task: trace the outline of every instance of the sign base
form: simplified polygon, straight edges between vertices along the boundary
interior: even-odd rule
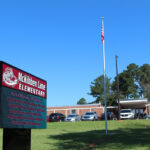
[[[4,128],[3,131],[3,150],[31,150],[31,129],[25,129],[9,128]]]

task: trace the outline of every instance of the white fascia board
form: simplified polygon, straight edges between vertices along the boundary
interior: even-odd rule
[[[143,99],[141,100],[124,100],[119,102],[122,103],[130,103],[143,102],[148,102],[148,100],[147,99]]]
[[[86,109],[84,110],[89,109],[95,109],[104,108],[102,107],[91,107],[87,108],[72,108],[60,109],[62,108],[58,109],[47,109],[47,111],[53,111],[56,110],[54,111],[67,110],[75,110]]]

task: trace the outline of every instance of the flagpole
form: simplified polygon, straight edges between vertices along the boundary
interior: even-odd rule
[[[108,131],[107,130],[107,102],[106,89],[106,74],[105,61],[105,48],[104,35],[104,29],[103,16],[102,19],[102,28],[103,32],[102,30],[103,33],[100,34],[104,37],[102,37],[103,51],[103,61],[104,75],[104,94],[105,108],[105,131],[106,135]]]

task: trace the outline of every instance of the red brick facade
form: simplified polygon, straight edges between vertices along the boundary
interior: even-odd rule
[[[147,114],[150,114],[150,105],[148,105],[147,108]]]
[[[102,105],[96,104],[90,104],[92,105],[88,104],[90,105],[81,105],[71,106],[55,107],[48,107],[47,110],[47,115],[51,115],[49,114],[59,112],[65,115],[66,116],[73,113],[79,114],[81,117],[85,112],[92,111],[96,111],[99,117],[101,117],[101,116],[104,111],[104,107]]]

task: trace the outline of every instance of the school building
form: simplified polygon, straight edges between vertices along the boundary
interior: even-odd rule
[[[99,104],[86,104],[82,105],[68,106],[51,107],[48,107],[47,110],[47,116],[48,116],[52,113],[59,113],[57,112],[64,114],[65,116],[69,116],[67,115],[75,113],[80,115],[81,116],[87,112],[90,111],[90,112],[93,111],[97,112],[98,116],[101,117],[104,112],[104,108],[105,109],[103,105]],[[146,114],[150,114],[150,101],[149,103],[147,99],[136,99],[132,100],[120,100],[120,109],[135,109],[137,113],[138,112],[141,112]],[[117,114],[118,108],[118,106],[108,106],[107,109],[109,111],[114,112],[114,114]]]

